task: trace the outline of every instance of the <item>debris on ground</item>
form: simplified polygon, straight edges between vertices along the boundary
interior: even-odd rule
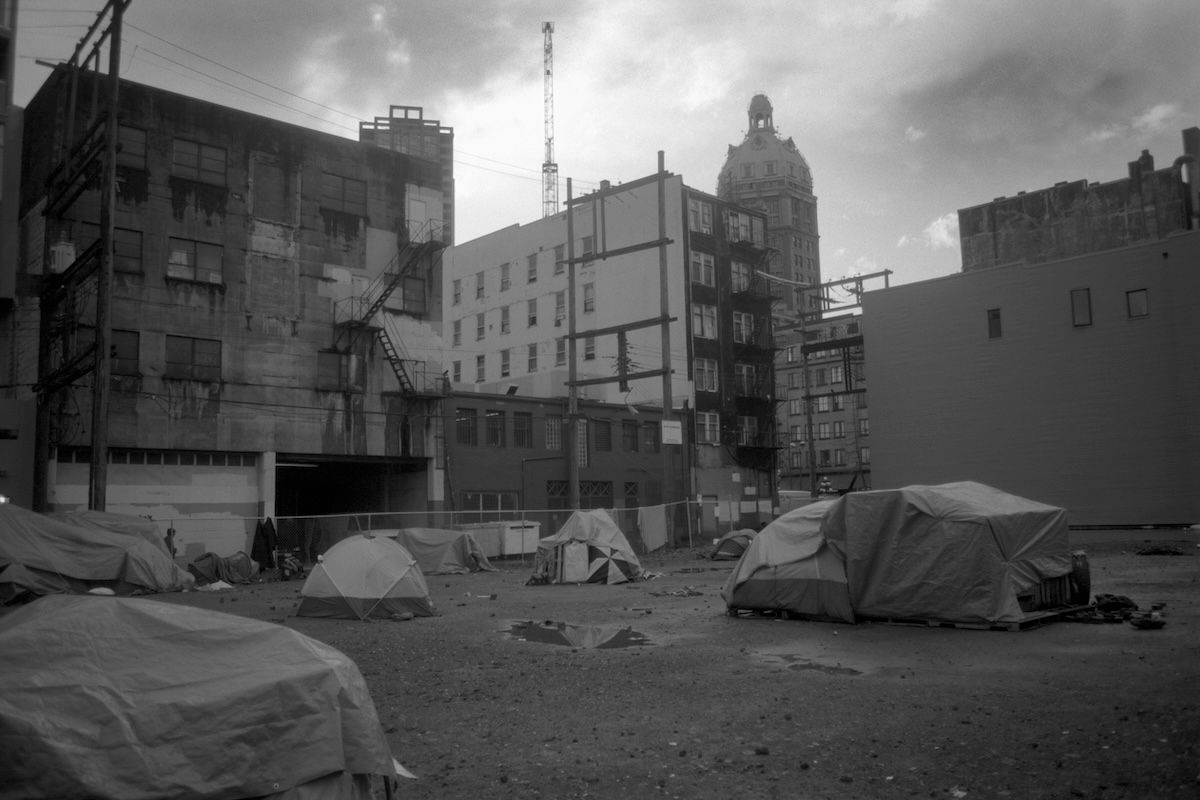
[[[1159,555],[1180,556],[1184,555],[1182,548],[1170,545],[1152,545],[1140,549],[1136,551],[1136,555]]]
[[[695,586],[688,585],[680,589],[660,592],[651,592],[651,596],[662,597],[668,596],[679,597],[693,597],[703,595],[703,592],[699,591]]]

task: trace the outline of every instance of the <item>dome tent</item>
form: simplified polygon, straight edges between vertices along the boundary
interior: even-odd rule
[[[369,534],[357,534],[344,539],[325,552],[321,561],[315,565],[302,587],[297,616],[348,618],[354,619],[387,618],[407,612],[417,616],[433,616],[434,609],[423,573],[412,555],[401,545],[388,537]]]
[[[736,560],[740,558],[758,532],[749,528],[742,528],[729,531],[718,539],[710,556],[710,560]]]

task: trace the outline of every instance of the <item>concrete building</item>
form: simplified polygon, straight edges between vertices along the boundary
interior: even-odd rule
[[[441,401],[448,389],[440,360],[442,169],[438,162],[401,154],[126,81],[121,84],[111,312],[111,348],[108,427],[108,509],[152,516],[176,528],[181,550],[244,551],[255,518],[342,512],[437,509],[443,501]],[[91,337],[88,301],[95,307],[96,270],[86,271],[98,237],[99,193],[86,189],[64,208],[47,209],[70,107],[72,70],[59,68],[26,108],[21,205],[22,252],[15,276],[17,328],[27,335],[15,348],[17,382],[26,396],[52,369],[86,352]],[[63,389],[42,394],[49,423],[46,505],[53,510],[85,507],[89,482],[90,376],[85,373]],[[39,312],[47,300],[66,292],[82,300],[44,317]],[[73,130],[89,131],[85,104],[80,102]],[[83,72],[75,94],[88,98],[92,73]]]
[[[670,460],[660,481],[649,481],[642,501],[648,504],[704,497],[707,528],[714,528],[717,517],[753,520],[771,513],[774,387],[770,297],[765,281],[757,275],[765,261],[764,215],[685,186],[680,177],[663,172],[574,199],[571,211],[503,229],[455,247],[445,256],[446,336],[454,349],[450,376],[456,390],[550,398],[568,397],[573,379],[579,400],[670,408],[665,425],[682,427],[681,437],[663,436]],[[594,452],[596,444],[581,440],[580,454]],[[662,317],[671,319],[664,333]]]
[[[1200,521],[1200,364],[1195,351],[1200,331],[1200,231],[1191,230],[1119,248],[1059,260],[982,269],[865,294],[864,301],[866,366],[871,379],[872,467],[877,488],[971,479],[1069,510],[1071,525],[1191,524]]]
[[[440,218],[443,222],[443,238],[447,245],[453,244],[455,235],[454,214],[454,137],[453,128],[441,125],[440,121],[424,118],[424,108],[416,106],[391,105],[387,117],[376,117],[370,122],[364,121],[359,124],[359,141],[438,163],[441,169],[442,204],[441,211],[426,209],[426,216]]]
[[[1200,128],[1192,127],[1182,132],[1183,153],[1168,167],[1156,169],[1154,159],[1147,150],[1128,164],[1128,177],[1104,183],[1083,181],[1062,181],[1049,188],[1001,198],[958,211],[963,272],[998,266],[1040,263],[1164,238],[1176,232],[1195,229],[1200,208],[1200,182],[1194,179],[1200,152]]]

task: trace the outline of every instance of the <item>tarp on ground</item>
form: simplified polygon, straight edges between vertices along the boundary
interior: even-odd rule
[[[432,616],[434,609],[422,571],[412,555],[400,544],[388,537],[371,534],[354,534],[340,541],[324,553],[321,561],[314,565],[301,590],[301,600],[296,615],[303,616],[360,619],[393,617],[407,612],[415,616]]]
[[[823,536],[844,561],[852,608],[859,616],[963,622],[1019,622],[1027,616],[1017,598],[1044,580],[1071,574],[1072,566],[1066,511],[974,482],[960,482],[931,486],[919,486],[846,494],[827,512],[822,529]]]
[[[823,521],[837,500],[824,500],[793,509],[770,523],[752,539],[721,592],[730,611],[743,610],[785,612],[807,618],[855,622],[855,615],[850,600],[846,574],[840,556],[827,543],[821,531]]]
[[[442,574],[462,574],[480,571],[496,571],[472,534],[468,532],[433,528],[405,528],[389,534],[411,554],[425,575]]]
[[[251,582],[260,572],[260,564],[249,557],[245,552],[240,551],[230,556],[222,557],[210,552],[204,554],[194,560],[186,569],[195,577],[198,584],[206,584],[221,581],[231,584],[242,584]]]
[[[73,511],[51,512],[44,515],[51,518],[85,527],[95,528],[117,533],[140,537],[153,544],[169,556],[169,552],[165,537],[157,523],[145,517],[89,509]]]
[[[539,539],[530,583],[619,583],[642,577],[642,568],[627,539],[609,513],[604,509],[575,510],[556,534]]]
[[[0,757],[5,765],[0,798],[118,798],[136,800],[272,797],[300,787],[317,786],[326,790],[320,797],[368,798],[361,777],[393,774],[393,759],[365,682],[354,662],[334,648],[280,625],[143,598],[45,597],[0,618]],[[302,791],[287,796],[316,796]]]
[[[158,547],[138,536],[112,532],[99,527],[84,527],[21,508],[11,503],[0,504],[0,604],[37,595],[86,592],[95,587],[111,588],[118,594],[180,591],[194,585],[194,579]]]

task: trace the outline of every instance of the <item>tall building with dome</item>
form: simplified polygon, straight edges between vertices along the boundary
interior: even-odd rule
[[[782,139],[774,125],[772,104],[765,94],[759,93],[752,98],[747,111],[748,125],[743,141],[738,145],[730,145],[718,179],[717,195],[722,199],[766,212],[768,226],[768,263],[771,274],[793,281],[816,285],[821,283],[817,199],[813,192],[812,173],[808,163],[791,138]],[[777,284],[774,292],[780,303],[776,310],[785,315],[794,315],[799,309],[800,292]],[[818,311],[815,292],[807,297],[809,311]]]

